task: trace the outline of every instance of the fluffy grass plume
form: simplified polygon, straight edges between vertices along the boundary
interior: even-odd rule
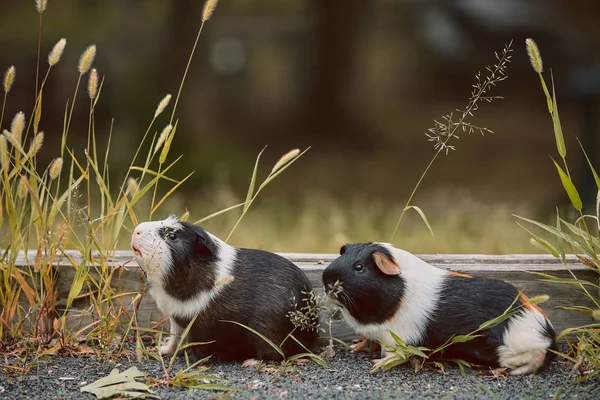
[[[47,0],[36,0],[35,2],[37,11],[41,14],[46,10],[47,4]]]
[[[31,142],[31,144],[28,152],[28,156],[31,157],[35,156],[40,150],[42,147],[44,139],[44,132],[40,131],[34,138]]]
[[[543,73],[543,64],[540,52],[538,47],[534,40],[529,37],[526,41],[526,49],[532,66],[535,72],[539,73]]]
[[[19,181],[19,183],[17,189],[17,196],[22,199],[26,197],[27,193],[27,182],[26,178],[22,176]]]
[[[133,196],[137,193],[139,189],[139,185],[136,179],[132,177],[129,177],[127,183],[127,187],[126,192],[129,196]]]
[[[203,22],[209,20],[213,13],[218,3],[218,0],[206,0],[204,6],[202,14],[202,20]]]
[[[3,82],[3,86],[5,93],[9,92],[14,82],[16,74],[16,70],[14,66],[10,66],[7,70],[4,76]]]
[[[61,157],[57,157],[59,158],[54,159],[50,165],[49,170],[49,175],[51,180],[55,180],[60,174],[62,170],[63,164],[63,158]]]
[[[98,74],[97,69],[93,68],[90,73],[88,81],[88,93],[91,100],[95,99],[97,94],[98,84]]]
[[[165,142],[171,131],[172,131],[173,127],[170,123],[163,130],[159,136],[159,137],[154,150],[154,154],[156,154],[161,147]]]
[[[165,109],[168,105],[171,99],[171,94],[167,94],[159,103],[156,109],[154,116],[154,118],[158,117]]]
[[[23,112],[18,112],[13,119],[11,125],[11,133],[16,141],[20,143],[25,126],[25,116]]]
[[[79,60],[78,66],[78,70],[80,74],[85,74],[90,68],[93,62],[96,55],[96,45],[90,45],[82,54]]]
[[[300,152],[300,150],[298,149],[294,149],[283,155],[277,162],[274,166],[271,172],[271,174],[273,174],[290,161],[296,157],[297,157]]]
[[[48,62],[50,66],[53,66],[59,62],[66,46],[66,39],[62,37],[55,45],[49,54],[48,58]]]

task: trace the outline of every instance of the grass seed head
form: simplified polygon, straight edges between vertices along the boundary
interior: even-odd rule
[[[296,157],[297,157],[300,152],[300,150],[298,149],[294,149],[283,155],[277,162],[274,166],[271,172],[272,175],[274,173],[286,164]]]
[[[535,72],[539,73],[543,73],[543,64],[540,52],[538,47],[534,40],[529,37],[526,41],[526,46],[527,52],[529,56],[531,64]]]
[[[19,143],[21,142],[22,134],[24,130],[25,126],[25,116],[23,112],[18,112],[13,119],[11,125],[11,132],[12,134],[14,139]]]
[[[171,124],[169,124],[164,128],[159,137],[154,150],[155,155],[162,146],[168,137],[173,128]]]
[[[209,20],[213,13],[218,3],[218,0],[206,0],[203,8],[202,17],[202,21],[206,21]]]
[[[6,168],[7,169],[9,165],[8,156],[8,152],[7,139],[5,135],[4,134],[0,134],[0,165],[2,169]]]
[[[46,9],[47,5],[47,0],[36,0],[35,2],[37,10],[41,15]]]
[[[66,44],[66,39],[62,37],[55,45],[49,54],[48,58],[48,62],[50,66],[52,66],[59,62],[61,58],[65,48]]]
[[[4,75],[3,86],[5,93],[9,92],[14,82],[16,74],[16,70],[14,66],[10,66]]]
[[[62,170],[63,164],[63,158],[61,157],[57,157],[59,158],[54,159],[51,164],[49,170],[49,175],[51,180],[53,180],[57,178],[60,174]]]
[[[21,176],[18,187],[17,188],[17,196],[22,199],[26,197],[27,193],[27,182],[25,178],[26,177]]]
[[[78,66],[78,70],[80,74],[85,74],[90,68],[94,60],[96,53],[96,45],[91,45],[83,52],[79,60]]]
[[[98,84],[98,74],[97,69],[93,68],[90,73],[88,81],[88,93],[91,100],[95,99],[97,94]]]
[[[31,143],[28,154],[30,158],[31,157],[35,156],[40,150],[43,144],[44,138],[44,132],[40,131],[34,138]]]
[[[530,298],[529,299],[527,302],[529,304],[536,304],[545,302],[549,300],[549,296],[547,295],[540,295]]]
[[[168,105],[171,99],[171,94],[167,94],[160,102],[157,107],[155,112],[154,117],[155,118],[163,112]]]
[[[139,189],[139,185],[136,179],[132,177],[130,177],[127,182],[127,185],[126,194],[132,197],[136,194]]]

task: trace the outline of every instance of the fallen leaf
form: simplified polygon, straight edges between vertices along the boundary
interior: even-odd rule
[[[323,351],[318,355],[322,358],[327,358],[329,359],[334,357],[336,353],[334,349],[332,344],[329,344],[328,346],[323,349]]]
[[[146,384],[136,381],[136,378],[144,378],[146,374],[140,371],[134,366],[123,372],[119,372],[117,368],[113,369],[109,375],[79,389],[82,391],[94,394],[99,399],[106,399],[115,396],[124,396],[134,398],[147,398],[151,397],[158,398],[158,396],[154,395]]]

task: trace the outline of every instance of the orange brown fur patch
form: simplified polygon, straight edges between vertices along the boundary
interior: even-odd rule
[[[399,265],[393,260],[392,260],[387,256],[376,251],[373,255],[375,262],[378,267],[384,274],[389,275],[398,275],[401,273],[401,269]]]
[[[529,299],[526,295],[522,294],[521,293],[520,300],[520,301],[526,309],[532,311],[536,310],[537,311],[544,316],[545,319],[548,320],[548,318],[545,312],[536,304],[532,304],[528,303]]]
[[[448,274],[453,276],[465,278],[472,278],[472,276],[467,274],[463,274],[455,271],[448,271]]]

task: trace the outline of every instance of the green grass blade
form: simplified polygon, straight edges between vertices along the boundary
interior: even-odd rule
[[[426,216],[422,210],[419,207],[415,206],[410,206],[406,208],[408,209],[413,209],[419,214],[426,225],[433,239],[435,236],[432,228]]]
[[[516,224],[526,231],[534,241],[542,247],[556,258],[560,258],[559,254],[558,253],[550,243],[544,239],[536,235],[532,232],[519,223]]]
[[[34,135],[38,133],[38,128],[42,113],[42,93],[40,90],[38,102],[36,106],[34,117],[33,129]]]
[[[266,148],[265,146],[258,154],[256,158],[254,167],[250,183],[246,197],[244,205],[243,212],[246,212],[249,207],[250,207],[254,193],[255,188],[258,169],[260,157]]]
[[[193,175],[193,172],[189,174],[183,179],[171,188],[161,199],[154,207],[151,211],[151,214],[154,214],[167,198],[173,194],[179,187]]]
[[[134,170],[142,172],[146,174],[154,176],[158,176],[160,174],[156,172],[147,168],[141,167],[133,166],[129,168],[131,169],[129,170]],[[163,175],[161,179],[174,183],[177,183],[180,182],[175,179]]]
[[[240,203],[233,206],[228,207],[224,209],[209,215],[193,223],[196,224],[201,224],[211,219],[227,212],[235,209],[245,205],[247,203],[243,202],[245,203]]]
[[[555,90],[553,76],[551,70],[552,87],[553,107],[552,118],[558,152],[560,156],[564,159],[567,153],[560,121],[559,116]]]
[[[169,153],[171,144],[176,132],[178,124],[178,120],[177,120],[174,125],[161,151],[159,158],[159,162],[160,164],[164,164]]]
[[[576,210],[581,212],[582,208],[582,202],[578,192],[573,183],[571,179],[563,170],[554,159],[552,159],[556,168],[558,172],[563,186],[567,193],[570,200],[572,204]]]
[[[539,76],[541,83],[541,85],[547,101],[547,105],[549,113],[552,114],[553,108],[552,98],[551,97],[548,89],[542,74],[540,73],[539,72]]]
[[[270,174],[267,178],[261,185],[259,190],[263,188],[280,174],[288,168],[301,157],[308,151],[309,151],[311,147],[309,147],[303,151],[288,162],[284,166],[280,168],[274,173]]]
[[[400,346],[404,348],[408,347],[407,346],[403,340],[393,332],[391,331],[389,331],[390,334],[396,343]]]
[[[565,244],[565,240],[562,237],[558,236],[557,237],[557,249],[559,253],[561,261],[562,261],[565,266],[566,264]],[[562,235],[560,220],[560,215],[558,207],[556,209],[556,228]]]
[[[306,353],[302,353],[296,354],[287,358],[287,361],[294,361],[303,358],[308,358],[315,362],[317,364],[325,368],[330,368],[330,367],[322,358],[315,354],[308,352],[304,352]]]

